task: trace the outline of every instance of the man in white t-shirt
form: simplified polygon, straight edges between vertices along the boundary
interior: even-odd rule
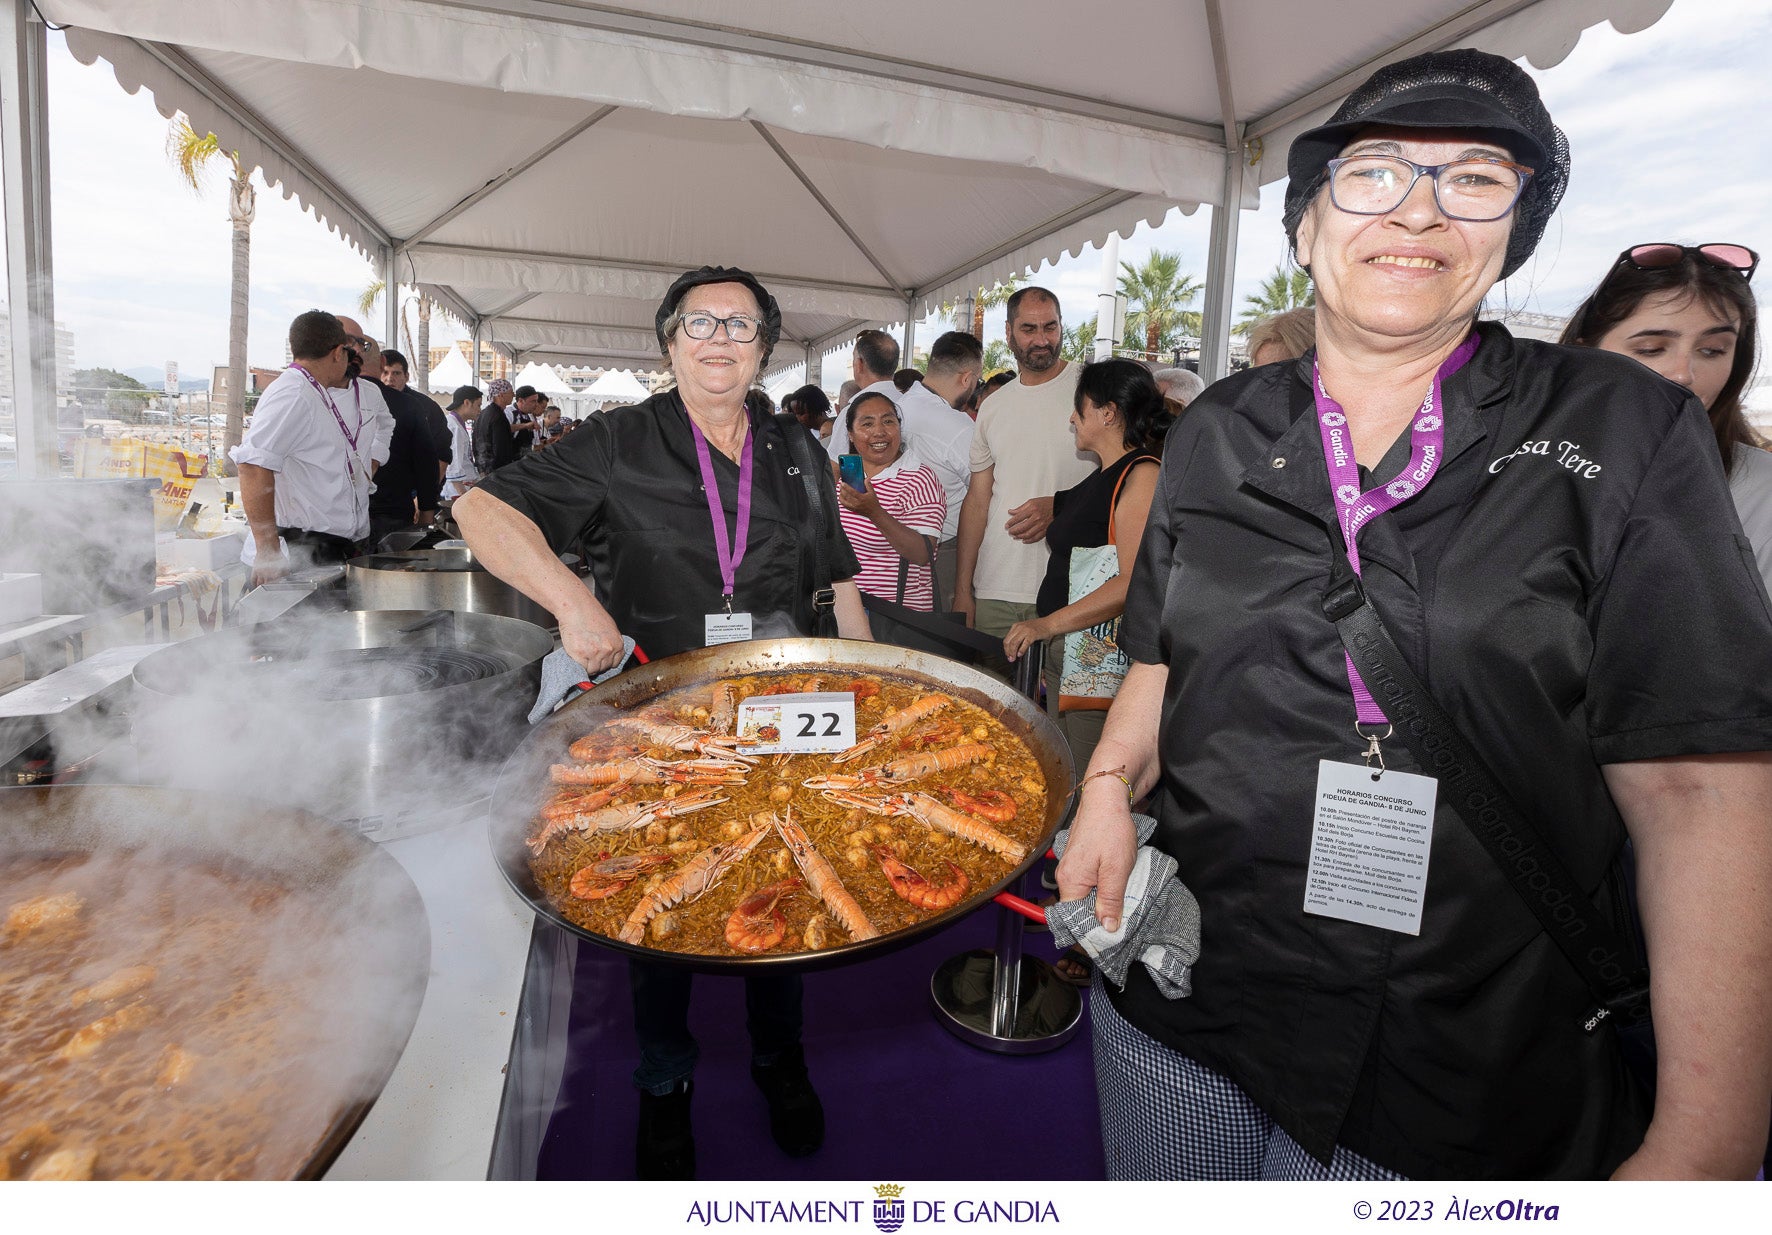
[[[861,393],[883,393],[897,405],[899,401],[899,393],[892,379],[899,367],[900,349],[898,342],[890,335],[878,329],[867,329],[857,335],[852,354],[852,371]],[[845,414],[852,398],[835,409],[834,424],[826,447],[833,460],[850,451]]]
[[[470,425],[478,419],[483,403],[483,393],[477,386],[465,385],[455,389],[447,410],[452,446],[452,458],[446,474],[442,495],[445,499],[452,500],[459,497],[479,481],[481,474],[473,458]]]
[[[253,570],[253,586],[282,577],[295,567],[347,560],[369,533],[369,500],[372,472],[389,456],[390,436],[379,421],[388,415],[384,403],[372,384],[355,381],[353,370],[361,361],[344,325],[332,314],[314,310],[299,315],[291,325],[289,339],[293,363],[263,392],[240,444],[230,454],[239,468],[241,500],[251,532],[241,556]]]
[[[930,349],[927,376],[897,397],[904,441],[936,476],[946,495],[947,513],[936,557],[937,607],[945,609],[954,592],[960,510],[971,483],[970,455],[975,426],[972,418],[957,408],[975,389],[982,375],[983,350],[978,338],[960,330],[942,334]]]
[[[1007,340],[1020,372],[980,408],[970,455],[971,478],[958,529],[956,592],[953,605],[980,631],[1001,637],[1017,622],[1035,618],[1038,588],[1045,574],[1048,554],[1043,538],[1052,520],[1053,494],[1081,482],[1095,467],[1092,457],[1078,453],[1069,425],[1080,367],[1061,360],[1062,325],[1059,304],[1050,291],[1032,286],[1019,290],[1008,302]]]

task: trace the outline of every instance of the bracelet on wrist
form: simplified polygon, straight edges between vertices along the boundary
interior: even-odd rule
[[[1135,795],[1132,783],[1125,773],[1124,768],[1098,770],[1087,775],[1079,785],[1079,794],[1084,786],[1090,782],[1099,778],[1111,777],[1120,781],[1125,788],[1130,806],[1135,800]]]

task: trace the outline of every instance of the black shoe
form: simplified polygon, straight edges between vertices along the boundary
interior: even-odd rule
[[[674,1091],[661,1096],[641,1091],[636,1150],[636,1177],[643,1180],[686,1180],[695,1178],[695,1152],[690,1116],[691,1081],[683,1081]]]
[[[823,1144],[825,1128],[823,1107],[809,1080],[801,1050],[797,1045],[774,1064],[764,1067],[752,1064],[751,1076],[765,1096],[769,1107],[771,1133],[778,1146],[791,1157],[805,1157],[817,1151]]]

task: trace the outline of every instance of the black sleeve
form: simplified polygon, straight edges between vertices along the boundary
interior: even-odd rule
[[[829,463],[829,458],[817,436],[800,424],[789,413],[779,413],[774,418],[777,427],[784,436],[795,435],[789,442],[789,457],[797,461],[808,460],[818,485],[823,513],[823,523],[827,533],[826,555],[833,582],[849,581],[860,573],[860,564],[841,526],[835,481]]]
[[[415,402],[412,406],[414,453],[413,483],[418,509],[422,511],[435,511],[439,507],[442,484],[441,469],[436,465],[441,461],[446,462],[449,451],[439,455],[423,410]]]
[[[446,415],[435,402],[424,396],[419,396],[421,408],[424,412],[424,420],[429,432],[438,461],[447,466],[453,462],[453,448],[452,437]]]
[[[508,444],[511,432],[502,410],[493,405],[485,409],[476,421],[473,439],[474,456],[476,465],[483,474],[490,474],[509,462]]]
[[[1164,612],[1179,529],[1179,489],[1192,448],[1184,443],[1190,434],[1178,426],[1168,434],[1157,483],[1140,548],[1128,584],[1119,642],[1130,658],[1143,663],[1167,663],[1167,648],[1163,630]]]
[[[596,416],[553,447],[529,455],[486,476],[478,487],[503,501],[536,524],[555,553],[566,551],[600,520],[613,462],[613,447],[606,419]]]
[[[1707,417],[1697,399],[1689,396],[1669,427],[1626,516],[1615,553],[1588,606],[1593,649],[1588,678],[1588,725],[1596,761],[1607,763],[1696,754],[1772,750],[1772,612],[1752,552],[1736,514]]]

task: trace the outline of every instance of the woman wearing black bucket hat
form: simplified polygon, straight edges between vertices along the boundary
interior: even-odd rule
[[[1169,435],[1156,499],[1128,596],[1121,642],[1134,660],[1088,774],[1058,883],[1066,900],[1094,891],[1102,925],[1117,928],[1135,845],[1127,800],[1161,788],[1156,837],[1201,905],[1202,945],[1189,997],[1168,1001],[1140,969],[1094,1004],[1097,1063],[1110,1172],[1126,1177],[1461,1178],[1751,1175],[1759,1161],[1772,1082],[1772,919],[1764,910],[1772,863],[1772,612],[1746,552],[1702,407],[1623,358],[1521,340],[1475,317],[1487,291],[1529,258],[1563,189],[1569,152],[1525,72],[1498,56],[1453,50],[1384,68],[1291,149],[1285,228],[1316,286],[1317,352],[1209,387]],[[1627,833],[1635,841],[1659,1066],[1655,1108],[1626,1068],[1615,1024],[1640,1005],[1618,860]]]
[[[812,633],[816,603],[814,527],[829,529],[825,548],[840,635],[871,639],[853,579],[859,568],[839,525],[833,480],[826,467],[813,468],[825,510],[816,519],[786,431],[776,418],[747,406],[746,395],[780,334],[780,309],[754,276],[736,268],[704,267],[677,278],[656,311],[656,333],[677,385],[633,406],[598,414],[561,442],[492,474],[455,504],[455,518],[485,567],[558,616],[563,647],[592,674],[617,663],[627,633],[655,660],[707,643]],[[635,961],[629,971],[641,1060],[633,1079],[642,1092],[636,1168],[641,1178],[690,1178],[695,1172],[689,1108],[697,1045],[688,1028],[690,970]],[[796,974],[746,978],[753,1076],[768,1101],[772,1134],[788,1155],[809,1155],[823,1142],[823,1112],[808,1079],[800,1044],[802,983]],[[595,597],[554,555],[582,540],[596,587]],[[818,442],[796,426],[811,454],[819,459]]]

